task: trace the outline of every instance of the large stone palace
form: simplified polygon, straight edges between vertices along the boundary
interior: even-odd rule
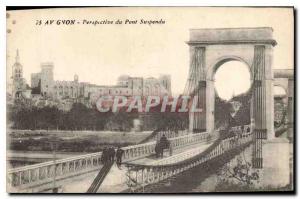
[[[100,85],[92,84],[88,82],[79,82],[79,78],[78,75],[74,75],[74,81],[55,81],[53,75],[53,71],[54,67],[53,63],[41,63],[41,73],[35,73],[31,75],[31,88],[40,88],[40,93],[45,96],[51,96],[55,98],[75,98],[82,97],[89,98],[92,94],[107,95],[117,95],[130,96],[139,95],[143,96],[152,95],[158,96],[171,94],[171,80],[169,75],[163,75],[158,78],[152,78],[132,77],[125,75],[119,77],[116,85]]]
[[[23,96],[25,92],[27,98],[33,97],[38,95],[49,98],[56,99],[80,99],[78,98],[90,99],[94,96],[108,95],[136,96],[136,95],[143,96],[158,96],[171,95],[171,77],[168,75],[162,75],[158,78],[148,77],[150,78],[134,77],[123,75],[118,78],[116,85],[98,85],[87,82],[79,82],[79,78],[78,75],[74,75],[73,81],[63,81],[55,80],[53,74],[54,64],[50,62],[44,63],[41,64],[41,71],[38,73],[31,73],[31,88],[27,85],[23,76],[23,67],[20,63],[19,58],[19,53],[17,52],[16,62],[13,66],[13,89],[12,96],[13,98],[18,97],[21,92]]]

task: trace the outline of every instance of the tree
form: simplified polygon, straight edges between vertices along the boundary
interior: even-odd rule
[[[252,167],[251,163],[246,160],[244,152],[244,150],[241,155],[237,157],[237,164],[231,168],[229,164],[227,164],[220,169],[217,174],[218,174],[218,180],[219,182],[217,186],[217,191],[240,191],[241,187],[245,187],[249,190],[252,186],[253,188],[254,183],[259,182],[259,170],[254,170]],[[230,190],[233,189],[235,190]]]
[[[215,115],[216,127],[217,129],[221,127],[227,127],[231,122],[232,118],[230,114],[231,104],[228,102],[224,100],[223,100],[217,96],[216,95],[215,102],[215,110],[214,117]]]

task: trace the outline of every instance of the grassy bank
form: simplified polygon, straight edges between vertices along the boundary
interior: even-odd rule
[[[8,134],[8,149],[16,151],[51,151],[56,147],[56,151],[63,152],[94,152],[101,151],[104,147],[109,146],[126,146],[139,143],[141,141],[151,134],[151,132],[121,132],[99,131],[13,131]]]

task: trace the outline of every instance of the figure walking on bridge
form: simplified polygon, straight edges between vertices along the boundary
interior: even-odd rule
[[[171,141],[168,141],[169,143],[169,156],[172,156],[173,154],[173,148],[171,143],[170,142]]]
[[[119,146],[116,153],[116,161],[117,165],[121,165],[122,161],[122,156],[124,152],[125,151],[121,149],[120,146]]]
[[[109,161],[113,162],[115,158],[115,151],[114,147],[110,147],[109,150]]]
[[[107,163],[109,158],[108,149],[109,148],[105,147],[104,148],[102,152],[101,160],[103,164],[106,164]]]
[[[164,149],[165,149],[169,148],[170,144],[165,135],[163,135],[160,140],[156,145],[155,148],[156,156],[157,158],[160,157],[162,158],[163,157],[163,153]]]
[[[160,142],[163,148],[164,149],[168,148],[168,141],[166,136],[165,135],[165,134],[161,137]]]
[[[162,150],[161,143],[158,141],[156,144],[155,148],[156,158],[158,158],[162,156],[161,153],[162,155]]]

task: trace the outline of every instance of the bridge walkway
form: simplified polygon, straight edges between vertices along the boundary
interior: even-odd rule
[[[126,163],[130,163],[148,165],[153,165],[153,164],[157,165],[165,163],[171,163],[170,160],[173,163],[177,163],[175,162],[183,159],[188,158],[194,155],[202,152],[209,146],[210,146],[213,140],[209,142],[194,143],[196,144],[194,144],[180,147],[173,150],[172,155],[169,154],[169,150],[165,150],[163,158],[156,158],[156,155],[154,154],[141,158],[131,161],[125,161]]]
[[[86,173],[93,173],[94,178],[87,177],[86,183],[88,184],[85,188],[84,192],[86,192],[97,175],[99,171],[103,166],[101,161],[102,151],[94,153],[61,159],[54,161],[45,162],[11,169],[8,172],[8,183],[10,192],[40,192],[52,186],[54,180],[58,186],[63,184],[63,192],[71,192],[78,191],[73,189],[73,187],[78,187],[76,182],[74,182],[74,186],[70,187],[66,183],[67,179],[71,179],[77,176],[84,174],[86,176],[91,176]],[[123,157],[123,161],[131,161],[145,157],[146,157],[155,153],[155,148],[156,142],[147,142],[149,143],[135,145],[121,148],[124,150]],[[180,148],[188,145],[192,145],[206,141],[214,137],[215,134],[203,133],[201,134],[191,134],[172,138],[168,138],[171,143],[174,151]]]
[[[197,147],[188,152],[183,157],[179,156],[172,160],[167,162],[151,164],[145,164],[127,163],[125,164],[128,169],[127,175],[130,182],[129,184],[131,192],[136,192],[135,191],[140,189],[144,189],[145,186],[158,183],[166,179],[168,179],[181,173],[192,168],[207,162],[215,158],[220,158],[224,154],[230,153],[232,151],[238,151],[242,150],[252,142],[252,131],[236,135],[230,136],[220,137],[208,146],[202,150],[197,151]]]
[[[187,146],[182,147],[174,150],[172,156],[169,155],[169,151],[166,150],[164,154],[165,154],[163,158],[155,158],[155,154],[145,157],[131,161],[125,161],[125,165],[127,163],[141,164],[148,165],[160,165],[174,163],[185,160],[203,152],[210,146],[214,140],[209,141],[211,142],[206,142],[194,144]],[[99,188],[97,193],[112,193],[121,192],[125,190],[129,189],[126,174],[127,170],[125,166],[117,167],[119,166],[114,165],[109,172],[109,173]]]
[[[84,177],[80,176],[72,178],[72,183],[68,183],[64,187],[62,192],[71,193],[80,193],[84,192],[91,193],[112,193],[121,192],[129,188],[126,184],[126,172],[127,170],[125,166],[118,167],[116,164],[112,164],[104,173],[104,167],[96,171],[89,174]],[[195,155],[195,153],[201,153],[211,145],[210,143],[198,143],[190,145],[181,147],[174,150],[172,156],[169,155],[169,151],[165,150],[163,158],[156,158],[154,154],[144,157],[130,161],[123,161],[130,163],[150,165],[158,165],[168,163],[174,163],[174,161],[180,161],[189,157]],[[100,186],[94,186],[98,184]]]
[[[112,167],[98,190],[98,192],[107,185],[114,186],[120,179],[113,177],[113,173],[120,173],[116,176],[123,176],[126,182],[126,176],[129,170],[134,172],[139,171],[138,178],[142,177],[140,173],[144,171],[149,178],[142,183],[146,183],[154,177],[155,182],[167,177],[163,171],[167,169],[167,175],[174,175],[180,172],[203,162],[210,158],[215,156],[225,149],[230,139],[224,143],[225,148],[219,146],[209,154],[205,153],[207,149],[214,145],[215,141],[219,136],[219,131],[212,133],[208,133],[190,134],[172,138],[169,138],[173,151],[172,156],[168,156],[169,152],[165,150],[165,157],[160,159],[155,159],[155,148],[156,142],[148,142],[144,144],[135,145],[121,148],[124,150],[123,157],[124,164],[120,169],[115,166]],[[10,169],[8,172],[8,188],[9,192],[17,193],[22,192],[30,193],[35,192],[42,192],[47,189],[52,188],[54,183],[61,188],[63,193],[67,193],[86,192],[93,182],[103,166],[101,161],[102,151],[94,153],[83,155],[52,161]],[[246,128],[237,128],[232,131],[241,132],[248,134],[245,130]],[[197,157],[201,154],[201,159],[194,159],[193,156]],[[233,148],[235,144],[230,144]],[[135,184],[140,184],[140,180]],[[188,159],[192,158],[192,162]],[[118,192],[123,190],[113,191]]]

